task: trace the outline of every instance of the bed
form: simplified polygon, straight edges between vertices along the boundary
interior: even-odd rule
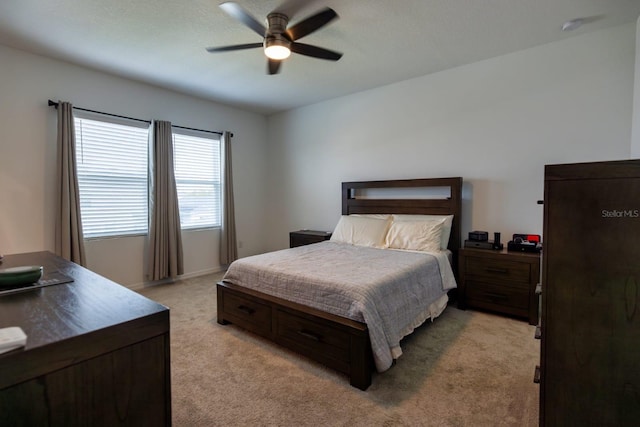
[[[362,390],[370,387],[373,369],[385,371],[401,353],[400,340],[427,319],[437,317],[446,306],[447,294],[455,285],[453,274],[461,239],[460,223],[462,178],[431,178],[405,180],[348,182],[342,183],[342,216],[330,241],[243,258],[232,263],[222,281],[217,284],[217,320],[221,325],[231,323],[255,333],[348,375],[351,385]],[[448,238],[438,242],[438,249],[446,247],[447,251],[398,250],[375,244],[357,245],[338,236],[353,234],[353,224],[381,227],[381,221],[388,221],[385,233],[387,246],[407,248],[388,243],[393,230],[401,230],[408,224],[395,224],[404,218],[413,218],[421,215],[448,216]],[[436,188],[445,195],[435,198],[416,197],[417,191]],[[382,197],[370,197],[368,191],[381,191]],[[402,194],[401,199],[389,195]],[[416,228],[406,228],[415,234]]]

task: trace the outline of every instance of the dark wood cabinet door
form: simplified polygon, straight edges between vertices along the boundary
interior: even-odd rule
[[[640,177],[602,178],[591,176],[586,179],[567,179],[547,180],[545,184],[545,206],[543,274],[541,370],[541,425],[557,426],[570,425],[624,426],[636,424],[640,418],[640,217]]]
[[[92,425],[113,426],[171,426],[170,413],[163,404],[170,387],[166,373],[166,349],[169,337],[159,336],[153,338],[22,383],[10,389],[0,390],[0,426],[88,426]]]

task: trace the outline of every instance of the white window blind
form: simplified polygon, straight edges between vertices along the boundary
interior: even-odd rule
[[[76,152],[82,222],[85,238],[146,234],[148,229],[148,125],[134,125],[75,117]]]
[[[215,134],[190,132],[183,129],[173,128],[174,156],[174,171],[178,196],[181,224],[182,229],[190,229],[219,227],[221,223],[221,192],[220,137]]]

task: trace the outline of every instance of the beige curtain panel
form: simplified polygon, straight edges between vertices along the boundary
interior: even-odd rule
[[[82,227],[79,192],[76,164],[76,151],[75,130],[72,103],[59,101],[57,108],[57,178],[58,186],[55,231],[55,250],[59,256],[83,266],[87,265],[86,260]]]
[[[150,280],[159,280],[167,278],[174,278],[184,273],[182,240],[177,192],[175,183],[171,123],[166,121],[153,121],[150,139],[150,154],[149,158],[150,180],[149,200],[150,220],[148,254],[148,275]]]
[[[225,267],[238,258],[237,248],[235,218],[233,189],[232,168],[231,143],[231,135],[229,131],[224,131],[221,137],[222,159],[222,221],[220,241],[220,264]]]

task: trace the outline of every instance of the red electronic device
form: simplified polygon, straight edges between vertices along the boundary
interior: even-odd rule
[[[514,234],[512,239],[515,241],[518,239],[521,241],[526,241],[531,242],[540,243],[541,239],[541,235],[527,234]]]
[[[540,252],[542,248],[541,240],[541,236],[533,234],[513,234],[513,240],[508,242],[507,248],[509,251],[532,252]]]

